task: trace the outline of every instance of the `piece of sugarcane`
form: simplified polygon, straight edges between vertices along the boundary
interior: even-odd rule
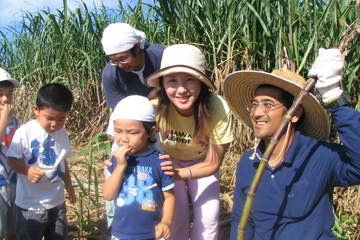
[[[293,104],[284,116],[284,118],[279,128],[272,138],[261,159],[259,165],[249,189],[248,193],[239,225],[238,229],[238,233],[237,240],[243,240],[245,236],[246,227],[258,186],[262,176],[267,164],[277,144],[285,130],[290,123],[298,108],[316,83],[316,79],[310,78],[305,85],[299,94],[295,99]],[[351,44],[352,41],[360,35],[360,23],[355,23],[353,29],[349,34],[344,35],[340,42],[337,46],[341,52],[344,52],[346,47]]]

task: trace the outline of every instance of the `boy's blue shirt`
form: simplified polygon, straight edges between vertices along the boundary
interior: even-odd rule
[[[14,171],[8,166],[7,161],[6,153],[14,135],[16,130],[19,126],[17,119],[13,116],[12,116],[7,127],[4,138],[2,141],[0,149],[0,185],[4,185],[9,184],[16,183],[16,172]]]
[[[134,154],[127,157],[128,165],[125,171],[125,176],[118,195],[115,200],[115,204],[116,208],[112,225],[112,235],[120,239],[150,239],[155,237],[155,226],[162,220],[163,192],[174,188],[174,181],[172,177],[165,175],[161,168],[160,164],[164,161],[159,159],[160,152],[156,150],[149,150],[148,152],[140,154]],[[114,170],[116,166],[116,159],[111,157],[112,166],[105,170],[107,175],[111,174]]]

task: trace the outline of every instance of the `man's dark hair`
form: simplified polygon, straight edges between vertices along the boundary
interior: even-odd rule
[[[288,110],[291,106],[293,102],[294,98],[295,97],[286,91],[278,87],[272,85],[266,84],[262,85],[261,85],[256,89],[273,89],[278,91],[280,100],[279,98],[278,100],[282,102],[282,103]]]
[[[43,86],[39,89],[37,95],[36,100],[36,104],[39,109],[49,108],[54,110],[66,112],[69,112],[72,106],[73,100],[73,96],[71,91],[65,86],[59,83],[51,83]]]
[[[266,84],[262,85],[261,85],[256,89],[271,89],[276,90],[279,94],[279,98],[278,100],[288,109],[290,109],[293,103],[295,97],[293,95],[286,91],[278,87],[272,85]],[[304,118],[305,113],[306,114],[304,110],[299,120],[295,125],[295,130],[299,126]]]
[[[136,53],[135,44],[130,50],[130,51],[133,55],[134,56],[138,55]]]
[[[4,81],[0,81],[0,87],[14,87],[14,86],[10,81],[6,80]]]

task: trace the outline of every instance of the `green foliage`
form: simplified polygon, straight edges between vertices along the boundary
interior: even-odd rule
[[[334,214],[335,222],[335,223],[332,229],[335,234],[337,240],[338,239],[350,239],[348,233],[347,234],[346,230],[341,222],[338,217]]]
[[[98,220],[100,217],[99,210],[100,212],[100,201],[102,201],[99,196],[99,188],[98,173],[95,165],[95,161],[101,160],[101,162],[107,159],[110,154],[111,148],[111,143],[107,139],[106,133],[100,133],[89,141],[89,142],[86,146],[85,150],[78,151],[76,155],[79,156],[85,156],[85,161],[87,158],[87,171],[86,173],[87,179],[85,182],[83,176],[78,176],[76,173],[72,172],[73,177],[80,189],[78,198],[79,202],[79,206],[78,211],[75,212],[79,220],[79,228],[80,232],[87,231],[93,234],[95,230],[92,226],[91,218],[95,217],[90,215],[94,212],[90,210],[95,209],[96,211],[96,216]]]

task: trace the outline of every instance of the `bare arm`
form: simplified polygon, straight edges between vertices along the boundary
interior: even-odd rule
[[[21,159],[14,158],[12,157],[8,157],[7,160],[9,167],[13,169],[16,172],[23,175],[26,175],[29,181],[33,183],[38,183],[43,175],[44,175],[44,170],[38,167],[30,167],[25,164]]]
[[[201,163],[196,164],[190,167],[190,168],[192,175],[191,179],[196,179],[205,177],[213,175],[220,167],[222,163],[226,150],[229,144],[224,144],[220,145],[210,144],[206,157],[205,161]],[[185,168],[180,168],[175,170],[175,179],[176,181],[181,180],[186,180],[190,177],[190,173],[189,169]]]
[[[76,196],[72,183],[71,179],[70,170],[69,168],[67,158],[65,161],[65,167],[64,182],[65,188],[69,195],[70,201],[72,204],[76,203]]]
[[[103,195],[105,200],[111,200],[115,199],[120,189],[125,172],[126,167],[120,166],[116,166],[111,176],[105,180],[103,187]]]
[[[161,221],[156,227],[156,238],[163,238],[167,239],[170,237],[171,233],[170,227],[171,227],[173,219],[175,208],[175,197],[173,189],[170,190],[165,192],[164,193],[163,216]]]
[[[104,183],[102,191],[103,191],[103,195],[105,200],[111,200],[115,199],[120,189],[124,176],[127,165],[126,154],[130,152],[132,150],[131,149],[125,146],[121,146],[114,154],[114,156],[116,160],[116,166],[111,176],[106,179]]]
[[[1,141],[2,141],[5,135],[7,127],[9,123],[10,119],[14,112],[13,105],[11,104],[4,104],[2,107],[1,111],[0,126],[0,137]]]

